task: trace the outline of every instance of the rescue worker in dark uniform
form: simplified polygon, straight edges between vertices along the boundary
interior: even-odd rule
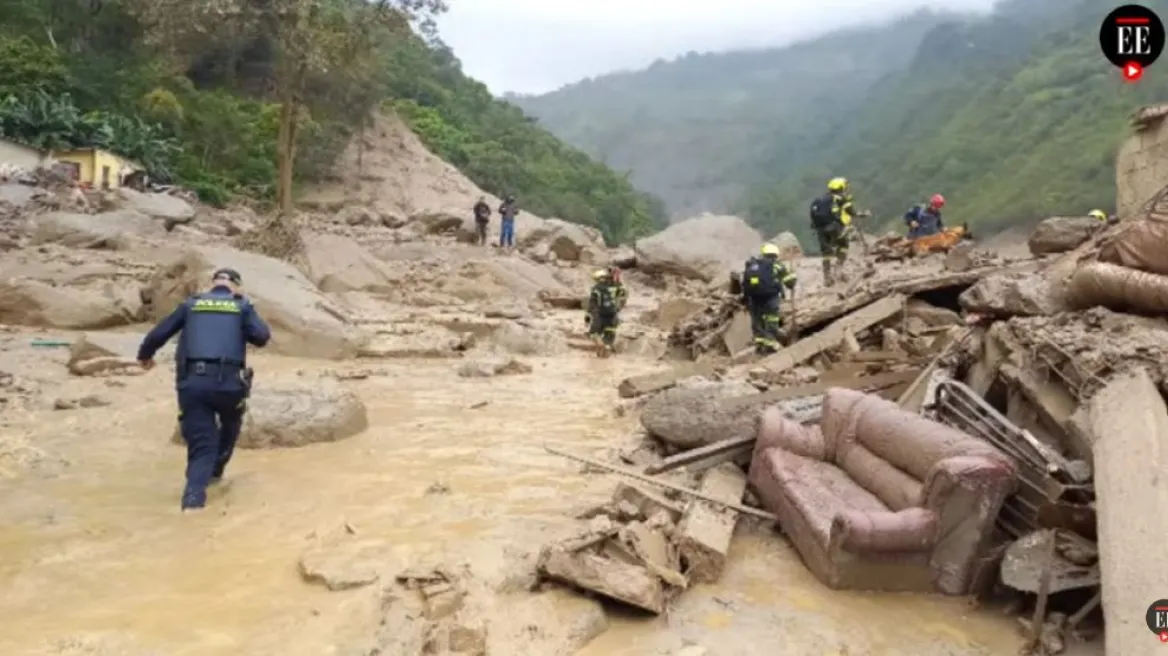
[[[945,205],[945,198],[939,194],[934,194],[927,205],[915,205],[904,215],[904,219],[909,228],[906,238],[913,239],[934,235],[942,232],[945,228],[941,212],[941,208]]]
[[[474,218],[478,240],[478,245],[485,246],[487,242],[487,230],[492,211],[489,205],[487,204],[484,196],[481,196],[473,208]]]
[[[627,291],[619,279],[618,269],[598,269],[592,275],[594,283],[589,296],[585,321],[589,328],[589,336],[596,345],[598,356],[607,357],[614,350],[617,329],[619,325],[619,313],[627,303]]]
[[[765,243],[761,248],[761,256],[747,259],[740,282],[743,301],[749,312],[756,353],[764,355],[776,352],[780,345],[781,322],[779,312],[781,299],[789,292],[794,295],[797,277],[779,258],[780,250],[775,244]]]
[[[207,486],[221,478],[231,457],[242,426],[246,399],[251,389],[251,370],[246,367],[246,344],[262,347],[270,341],[271,331],[251,304],[240,292],[241,275],[232,269],[219,269],[212,275],[212,287],[208,292],[192,296],[154,327],[144,338],[137,354],[138,361],[147,371],[154,366],[153,356],[168,340],[181,331],[176,351],[176,377],[180,427],[187,449],[186,485],[181,502],[182,510],[195,510],[205,507]]]
[[[811,205],[811,222],[819,243],[825,286],[834,285],[833,266],[834,258],[840,268],[846,262],[852,229],[852,220],[857,214],[847,180],[839,176],[829,181],[827,187],[828,193],[815,199]]]

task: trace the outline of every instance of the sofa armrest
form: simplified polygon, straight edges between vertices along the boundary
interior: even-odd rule
[[[771,406],[760,413],[757,419],[757,439],[753,455],[757,457],[764,451],[776,447],[804,457],[825,461],[830,460],[825,438],[818,426],[810,425],[805,426],[785,415],[779,407]]]
[[[939,513],[945,508],[947,502],[959,488],[1000,501],[1013,492],[1017,485],[1017,469],[1007,458],[982,455],[949,456],[937,462],[929,472],[922,487],[921,504],[924,508]]]
[[[851,510],[840,512],[832,520],[829,538],[829,550],[841,550],[855,553],[874,552],[920,552],[932,550],[937,536],[937,515],[922,508],[909,508],[897,512],[881,511],[874,512]]]

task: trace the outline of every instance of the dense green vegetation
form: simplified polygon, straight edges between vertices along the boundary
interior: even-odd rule
[[[362,120],[379,107],[397,109],[428,145],[492,194],[517,193],[528,211],[596,226],[613,242],[648,233],[665,218],[662,203],[638,191],[623,176],[559,141],[512,106],[492,98],[484,86],[466,77],[449,49],[405,31],[379,26],[363,30],[365,40],[355,46],[353,34],[368,8],[350,0],[299,0],[321,10],[310,31],[291,32],[259,20],[227,19],[211,31],[197,29],[204,5],[126,0],[0,0],[0,135],[47,149],[97,145],[144,163],[154,178],[190,186],[207,202],[222,203],[239,194],[272,201],[277,193],[282,125],[291,125],[296,178],[307,181],[325,175]],[[294,104],[294,115],[282,122],[281,108]]]
[[[868,32],[873,42],[899,36],[909,55],[905,60],[883,59],[890,70],[867,86],[853,104],[839,103],[845,111],[825,109],[810,123],[806,111],[772,102],[774,122],[791,125],[702,146],[715,154],[705,173],[724,176],[746,191],[720,208],[741,212],[766,232],[790,229],[807,236],[807,204],[830,176],[843,175],[852,181],[859,205],[875,211],[874,228],[896,223],[908,205],[939,191],[949,199],[947,215],[951,221],[967,221],[983,234],[1055,214],[1081,214],[1094,207],[1112,208],[1115,192],[1114,155],[1127,132],[1127,117],[1137,106],[1168,97],[1168,68],[1158,65],[1148,70],[1140,84],[1126,85],[1099,52],[1097,37],[1100,20],[1116,5],[1102,0],[1006,0],[988,17],[937,17],[927,28],[914,33],[897,24]],[[606,102],[622,108],[655,103],[668,66],[676,77],[691,72],[691,111],[705,115],[705,122],[672,125],[681,143],[722,119],[716,101],[734,94],[726,86],[733,55],[704,55],[633,74],[588,82],[596,96],[617,85],[629,91],[585,104],[570,120],[605,133],[608,142],[592,141],[564,127],[563,137],[593,152],[647,130],[616,110],[596,110]],[[833,36],[769,54],[776,69],[787,64],[799,49],[822,50]],[[542,103],[571,104],[569,88],[546,97],[521,102],[543,121]],[[653,169],[652,148],[641,144],[633,155]],[[1163,15],[1168,14],[1168,0],[1150,0],[1144,4]],[[734,146],[743,140],[766,144],[766,149],[749,151]],[[557,132],[564,116],[551,111],[546,124]],[[737,159],[738,168],[729,170],[720,159]],[[674,196],[665,196],[674,208],[686,206]],[[707,69],[705,82],[698,73],[699,61]],[[691,161],[704,161],[694,152]]]

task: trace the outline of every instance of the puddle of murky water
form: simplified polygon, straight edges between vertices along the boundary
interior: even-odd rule
[[[579,450],[616,445],[634,420],[613,418],[614,388],[621,377],[654,368],[653,363],[622,360],[598,361],[582,356],[535,361],[535,374],[481,380],[456,378],[453,362],[388,362],[389,375],[352,383],[369,405],[370,431],[345,441],[290,450],[242,451],[230,471],[231,485],[214,493],[209,511],[186,517],[177,512],[183,450],[167,442],[175,412],[166,374],[126,383],[124,404],[76,413],[49,414],[33,429],[39,442],[73,462],[59,477],[0,482],[0,616],[5,617],[0,654],[73,654],[62,647],[90,635],[111,636],[131,646],[111,653],[212,654],[328,654],[333,646],[329,633],[313,620],[324,611],[340,612],[345,596],[300,582],[297,560],[316,537],[346,524],[362,538],[388,542],[403,559],[441,554],[471,564],[476,576],[507,576],[507,550],[536,551],[550,536],[574,526],[570,515],[611,492],[611,477],[579,475],[579,466],[545,453],[545,441]],[[730,569],[716,586],[699,586],[685,593],[667,618],[651,620],[613,619],[610,629],[582,653],[594,656],[636,656],[667,652],[687,643],[703,644],[712,656],[763,654],[927,654],[933,656],[1013,653],[1019,641],[1006,620],[971,613],[961,602],[934,597],[831,592],[817,583],[779,537],[750,534],[736,540]],[[266,378],[284,377],[317,364],[268,357],[259,363]],[[450,491],[426,493],[437,482]]]

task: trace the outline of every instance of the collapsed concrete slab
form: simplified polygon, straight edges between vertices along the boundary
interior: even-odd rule
[[[1148,644],[1155,639],[1148,631],[1144,619],[1150,603],[1165,596],[1168,585],[1168,570],[1156,566],[1168,531],[1168,517],[1162,511],[1168,504],[1168,486],[1164,485],[1163,477],[1168,468],[1168,408],[1149,374],[1140,368],[1107,384],[1090,402],[1090,426],[1094,452],[1098,542],[1102,573],[1103,604],[1106,628],[1106,655],[1125,656],[1149,651]]]
[[[725,567],[731,540],[738,517],[738,513],[726,507],[695,499],[691,503],[677,528],[677,545],[685,566],[685,576],[692,582],[715,582],[720,578]],[[724,463],[707,471],[702,480],[700,491],[722,501],[736,504],[740,502],[746,487],[746,476],[736,465]]]

